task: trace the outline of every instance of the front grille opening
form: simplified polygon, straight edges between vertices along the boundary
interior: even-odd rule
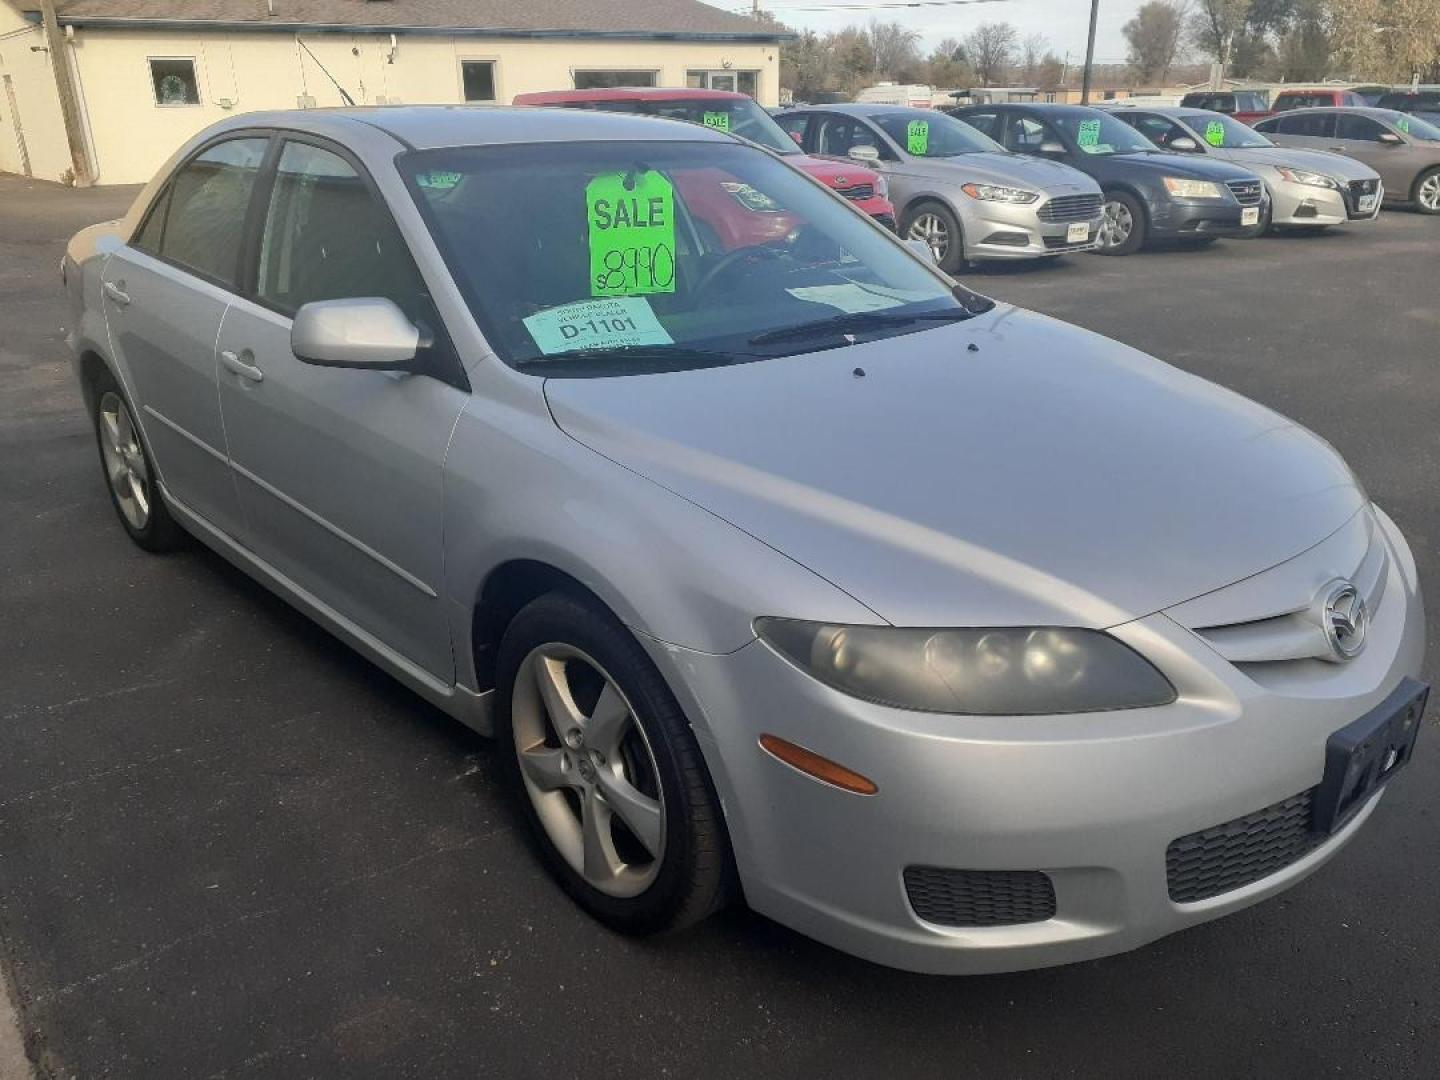
[[[1102,196],[1098,193],[1066,196],[1059,196],[1051,199],[1038,210],[1037,215],[1040,220],[1047,222],[1068,222],[1086,220],[1099,216],[1102,205]]]
[[[1263,196],[1263,184],[1258,181],[1250,181],[1235,180],[1227,182],[1228,187],[1239,203],[1243,206],[1256,206],[1261,203]]]
[[[917,916],[927,922],[952,927],[980,927],[1013,925],[1042,922],[1056,915],[1056,900],[1052,880],[1041,871],[985,871],[913,866],[905,868],[903,877],[908,899]]]
[[[1311,828],[1313,801],[1317,788],[1311,789],[1234,820],[1178,838],[1168,846],[1166,856],[1169,897],[1177,903],[1198,902],[1249,885],[1284,869],[1319,847],[1327,837]]]

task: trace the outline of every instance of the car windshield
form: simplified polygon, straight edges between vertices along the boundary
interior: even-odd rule
[[[977,153],[1005,153],[1004,148],[972,126],[943,113],[916,109],[906,109],[873,117],[876,124],[895,142],[912,156],[932,158],[945,158]]]
[[[1418,140],[1440,142],[1440,127],[1419,116],[1391,110],[1383,110],[1380,115],[1399,130]]]
[[[548,376],[621,375],[727,364],[832,348],[957,322],[993,305],[950,284],[877,226],[773,156],[743,144],[708,141],[588,141],[425,150],[400,155],[398,166],[477,322],[503,360],[519,368]]]
[[[1083,152],[1092,155],[1103,155],[1158,152],[1154,144],[1123,122],[1105,112],[1089,109],[1075,109],[1045,113],[1046,118]]]
[[[730,99],[685,99],[643,102],[639,111],[668,118],[699,124],[737,135],[783,155],[797,155],[801,152],[796,144],[766,111],[750,98]]]
[[[1206,144],[1219,148],[1268,148],[1276,145],[1249,126],[1226,115],[1212,112],[1180,114],[1180,120]]]

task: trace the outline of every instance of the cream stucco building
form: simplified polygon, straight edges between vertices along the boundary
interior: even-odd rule
[[[68,83],[76,100],[77,149],[93,183],[131,183],[145,181],[186,138],[221,117],[263,109],[339,106],[348,98],[358,105],[445,103],[505,104],[521,92],[606,85],[706,86],[746,91],[768,106],[779,102],[779,30],[693,0],[58,0],[56,33],[45,34],[41,0],[0,0],[0,170],[62,181],[76,176],[59,90]],[[63,56],[52,56],[50,42],[59,42]]]

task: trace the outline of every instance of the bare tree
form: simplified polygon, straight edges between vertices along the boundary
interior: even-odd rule
[[[1014,26],[1005,22],[981,24],[964,39],[965,54],[982,86],[989,86],[1003,81],[1013,65],[1017,49],[1018,33]]]
[[[1123,26],[1122,31],[1129,45],[1128,61],[1142,80],[1164,80],[1175,61],[1184,31],[1187,4],[1182,0],[1150,0],[1138,9],[1134,17]]]
[[[1237,39],[1244,31],[1251,11],[1253,0],[1197,0],[1197,11],[1191,22],[1191,32],[1194,42],[1202,52],[1215,58],[1224,70],[1228,68],[1234,56]]]
[[[1036,33],[1026,37],[1020,47],[1020,67],[1021,71],[1020,82],[1027,86],[1032,86],[1038,83],[1042,62],[1049,51],[1049,43],[1044,34]]]
[[[920,32],[906,28],[896,21],[885,23],[872,19],[868,28],[868,34],[874,54],[876,73],[893,78],[900,77],[918,67],[921,62],[918,47]]]
[[[969,87],[974,82],[974,72],[967,61],[961,41],[954,38],[946,38],[934,49],[926,62],[925,82],[934,87],[955,89]]]

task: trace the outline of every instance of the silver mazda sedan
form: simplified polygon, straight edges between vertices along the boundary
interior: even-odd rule
[[[1352,840],[1412,751],[1425,701],[1421,598],[1408,545],[1329,445],[1267,409],[1107,339],[973,294],[779,158],[720,132],[647,118],[524,109],[402,108],[242,115],[207,130],[180,150],[124,217],[78,234],[63,265],[75,317],[70,342],[120,524],[149,551],[196,536],[458,720],[497,737],[506,774],[546,863],[566,892],[602,922],[633,933],[679,928],[737,898],[804,933],[884,964],[947,973],[1017,969],[1105,956],[1247,905],[1295,884]]]

